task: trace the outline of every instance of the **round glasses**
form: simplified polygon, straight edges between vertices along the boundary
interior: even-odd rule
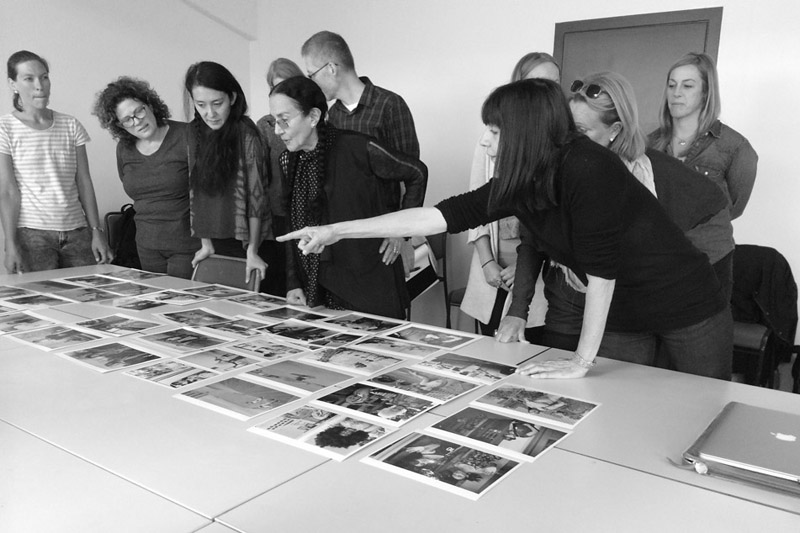
[[[124,127],[129,127],[133,126],[138,119],[140,121],[144,119],[147,113],[146,105],[142,105],[135,109],[132,115],[127,116],[121,119],[117,119],[119,124]]]

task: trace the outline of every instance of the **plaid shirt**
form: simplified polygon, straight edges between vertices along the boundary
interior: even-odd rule
[[[420,149],[411,112],[403,99],[395,93],[374,85],[367,77],[360,77],[365,87],[357,106],[351,113],[339,99],[332,105],[328,112],[328,122],[336,128],[355,131],[375,137],[380,144],[387,147],[419,159]],[[387,203],[392,210],[399,210],[401,196],[399,184],[388,183]],[[407,205],[407,199],[403,204],[403,208],[422,206],[423,196],[417,205]]]

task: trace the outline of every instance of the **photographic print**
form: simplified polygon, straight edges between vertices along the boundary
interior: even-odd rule
[[[270,385],[277,385],[285,387],[298,394],[305,395],[319,391],[352,378],[352,375],[345,374],[293,360],[285,360],[270,365],[257,368],[246,372],[246,375],[259,382],[263,381]]]
[[[216,348],[181,357],[181,360],[193,364],[200,367],[216,371],[222,373],[239,369],[262,362],[262,360],[245,356],[222,349]]]
[[[221,315],[205,308],[197,308],[193,309],[162,313],[155,315],[170,321],[178,323],[185,326],[196,327],[203,327],[223,322],[230,322],[234,317]]]
[[[515,373],[516,368],[511,366],[448,352],[418,363],[418,366],[434,372],[441,373],[464,379],[474,380],[487,385],[494,383]]]
[[[179,393],[175,397],[182,399],[241,420],[246,420],[277,408],[299,399],[299,397],[249,381],[235,377],[231,377],[218,382],[211,383]]]
[[[300,347],[264,338],[256,338],[229,346],[225,348],[245,355],[255,356],[270,360],[276,360],[305,352],[306,350]]]
[[[417,433],[411,434],[361,460],[366,463],[384,469],[470,499],[476,500],[512,472],[520,463],[516,460],[493,454],[438,437]]]
[[[63,278],[63,281],[83,287],[99,287],[116,283],[120,281],[101,275],[90,274],[92,275],[79,276]]]
[[[149,280],[165,276],[167,274],[157,273],[134,269],[129,269],[127,270],[115,271],[103,274],[105,276],[124,281],[140,281]]]
[[[137,337],[138,340],[169,350],[178,354],[187,354],[206,349],[212,348],[230,341],[227,339],[184,328],[180,328],[163,332]]]
[[[597,404],[558,395],[516,385],[507,384],[499,386],[473,402],[477,406],[497,409],[512,416],[520,415],[527,419],[536,420],[566,428],[571,429],[597,407]]]
[[[250,307],[260,309],[273,309],[279,306],[285,306],[286,302],[284,298],[262,293],[247,292],[247,293],[228,298],[229,301]]]
[[[348,333],[339,333],[337,334],[326,338],[315,340],[310,343],[312,347],[325,347],[334,348],[348,345],[365,338],[365,336]]]
[[[0,299],[4,299],[17,297],[22,296],[30,296],[36,293],[33,291],[13,286],[0,286]]]
[[[250,291],[235,288],[217,284],[204,285],[206,286],[188,288],[182,289],[182,291],[191,294],[209,297],[210,298],[228,298],[236,296],[241,296],[249,293]]]
[[[522,461],[531,461],[563,439],[568,434],[561,430],[550,428],[541,424],[475,408],[469,407],[430,427],[428,431],[444,438],[462,439],[469,445],[484,445],[496,449],[496,453],[501,453]]]
[[[295,320],[287,320],[264,328],[263,331],[290,341],[305,343],[316,341],[339,334],[341,331],[328,328]]]
[[[381,333],[398,327],[407,324],[407,322],[390,320],[385,318],[367,315],[353,312],[325,319],[324,322],[340,327],[354,330],[358,330],[373,333]]]
[[[0,335],[5,334],[39,329],[57,324],[57,322],[46,318],[35,313],[26,311],[20,311],[12,313],[0,315]]]
[[[344,409],[354,411],[373,420],[377,420],[397,426],[401,425],[430,409],[436,405],[429,400],[386,389],[367,383],[357,383],[336,391],[321,397],[316,401]]]
[[[92,287],[79,287],[68,290],[58,292],[59,297],[68,299],[74,302],[79,302],[88,303],[117,298],[118,295],[104,290]]]
[[[473,335],[446,329],[439,329],[426,326],[410,325],[384,335],[391,338],[395,338],[424,344],[442,349],[453,349],[465,346],[480,338],[478,335]]]
[[[36,294],[28,295],[9,298],[5,300],[8,305],[26,309],[33,309],[50,307],[74,302],[56,295],[40,294]]]
[[[43,280],[39,281],[34,281],[20,284],[16,287],[42,293],[51,293],[76,288],[76,285],[57,280]]]
[[[203,296],[196,295],[174,290],[164,290],[164,291],[143,295],[142,298],[156,302],[160,302],[165,304],[180,305],[188,305],[209,300],[210,298]]]
[[[17,308],[16,308],[5,305],[0,301],[0,314],[4,314],[21,311]]]
[[[456,398],[478,387],[477,383],[459,380],[455,378],[429,372],[411,367],[413,368],[398,368],[370,378],[368,381],[385,387],[403,391],[430,399],[438,403],[444,403]]]
[[[356,342],[355,346],[363,347],[373,350],[410,357],[421,358],[427,357],[441,351],[440,348],[410,342],[402,340],[378,336],[375,336]]]
[[[284,305],[284,306],[273,309],[270,309],[254,313],[255,315],[275,320],[285,320],[289,319],[306,320],[318,320],[326,318],[329,315],[325,315]]]
[[[69,327],[61,325],[57,325],[39,329],[12,334],[11,333],[10,337],[20,342],[48,351],[56,350],[102,339],[102,336],[85,332]]]
[[[112,292],[118,295],[129,296],[138,296],[158,292],[162,290],[154,287],[135,283],[128,281],[125,282],[117,283],[110,285],[103,286],[102,288],[107,291]]]
[[[319,408],[304,406],[252,427],[248,431],[315,452],[340,462],[378,439],[394,431],[394,428],[354,418]]]
[[[342,370],[356,372],[363,375],[371,375],[403,361],[399,358],[349,347],[323,349],[302,356],[298,359],[315,364],[320,364]]]
[[[175,389],[198,383],[201,381],[220,375],[207,369],[202,369],[174,360],[168,360],[126,371],[124,374],[167,387]]]
[[[212,324],[205,326],[199,329],[208,331],[233,338],[246,338],[258,336],[264,334],[264,329],[273,323],[259,321],[252,318],[241,316],[231,317],[231,321]]]
[[[105,300],[99,303],[112,306],[120,309],[138,311],[142,311],[166,305],[166,303],[133,297],[115,298],[112,300]]]
[[[74,324],[77,327],[87,329],[102,335],[113,336],[123,336],[144,331],[164,325],[160,323],[136,318],[122,314],[116,314],[100,318],[82,321]]]
[[[160,356],[121,342],[114,342],[106,344],[67,352],[59,354],[67,358],[104,373],[141,364],[147,362],[160,359]]]

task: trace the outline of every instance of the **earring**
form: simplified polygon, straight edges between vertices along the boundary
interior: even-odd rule
[[[615,139],[615,137],[613,136],[611,137],[610,137],[609,141],[610,143],[614,141]]]

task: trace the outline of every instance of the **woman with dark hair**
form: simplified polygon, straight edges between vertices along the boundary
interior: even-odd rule
[[[51,86],[49,64],[35,53],[24,50],[11,54],[7,62],[8,81],[13,93],[14,112],[0,116],[0,215],[5,237],[5,268],[11,273],[108,263],[112,258],[100,219],[89,167],[85,144],[90,140],[86,131],[76,118],[48,109]]]
[[[381,199],[382,181],[404,181],[407,185],[406,195],[424,194],[428,170],[418,159],[387,149],[363,134],[335,129],[325,123],[327,106],[324,94],[316,83],[304,77],[292,77],[277,85],[270,94],[270,108],[275,120],[275,131],[287,146],[280,161],[286,181],[284,191],[288,198],[290,230],[295,230],[311,225],[331,223],[384,214],[386,210]],[[376,252],[381,240],[343,242],[332,247],[319,257],[299,254],[292,246],[287,252],[287,302],[311,306],[324,305],[333,309],[348,309],[397,318],[403,318],[409,303],[402,264],[398,261],[387,266]]]
[[[742,215],[751,194],[756,176],[758,156],[746,138],[719,120],[721,109],[717,72],[713,59],[705,53],[689,53],[670,67],[666,81],[659,118],[660,128],[650,134],[648,141],[651,147],[675,157],[713,182],[723,191],[728,201],[727,207],[708,221],[692,230],[688,235],[693,242],[709,250],[709,258],[729,300],[732,292],[734,239],[732,221]]]
[[[277,235],[286,232],[286,209],[282,187],[284,180],[279,160],[281,154],[286,147],[275,132],[275,119],[270,113],[257,121],[257,125],[265,144],[269,156],[270,174],[269,191],[272,214],[272,223],[273,233]],[[265,240],[260,249],[260,254],[270,265],[270,275],[268,284],[263,284],[262,291],[281,296],[286,296],[286,247],[281,243],[277,243],[273,240]],[[283,80],[297,76],[303,76],[303,72],[297,64],[287,58],[278,58],[270,63],[266,75],[266,80],[270,91]]]
[[[192,259],[200,246],[199,240],[191,236],[189,217],[189,179],[187,149],[187,124],[170,120],[170,112],[167,106],[146,81],[124,76],[108,84],[96,97],[93,113],[98,117],[101,127],[106,128],[117,142],[116,153],[118,172],[125,191],[134,201],[137,251],[143,269],[189,279],[192,274]]]
[[[212,254],[246,258],[247,280],[252,270],[259,270],[264,279],[267,266],[257,252],[263,240],[272,237],[270,206],[266,191],[268,173],[263,145],[257,127],[246,114],[247,102],[241,86],[228,69],[217,63],[204,61],[191,66],[185,76],[185,89],[194,105],[194,118],[189,125],[189,161],[191,226],[193,235],[201,239],[201,245],[192,262],[193,266]]]
[[[550,80],[524,80],[496,88],[482,106],[483,123],[493,126],[485,140],[487,150],[496,152],[497,177],[480,189],[442,201],[436,207],[415,209],[365,220],[301,229],[278,240],[300,239],[298,247],[303,253],[318,253],[341,239],[386,236],[426,235],[448,230],[451,234],[509,215],[517,216],[539,246],[550,258],[572,270],[587,287],[582,329],[576,353],[568,359],[524,364],[517,372],[535,377],[581,377],[593,366],[596,355],[652,365],[656,356],[650,344],[650,332],[658,331],[672,339],[677,370],[729,380],[731,368],[730,347],[724,311],[726,304],[715,276],[705,256],[693,247],[660,207],[656,198],[632,176],[618,156],[577,133],[561,88]]]

